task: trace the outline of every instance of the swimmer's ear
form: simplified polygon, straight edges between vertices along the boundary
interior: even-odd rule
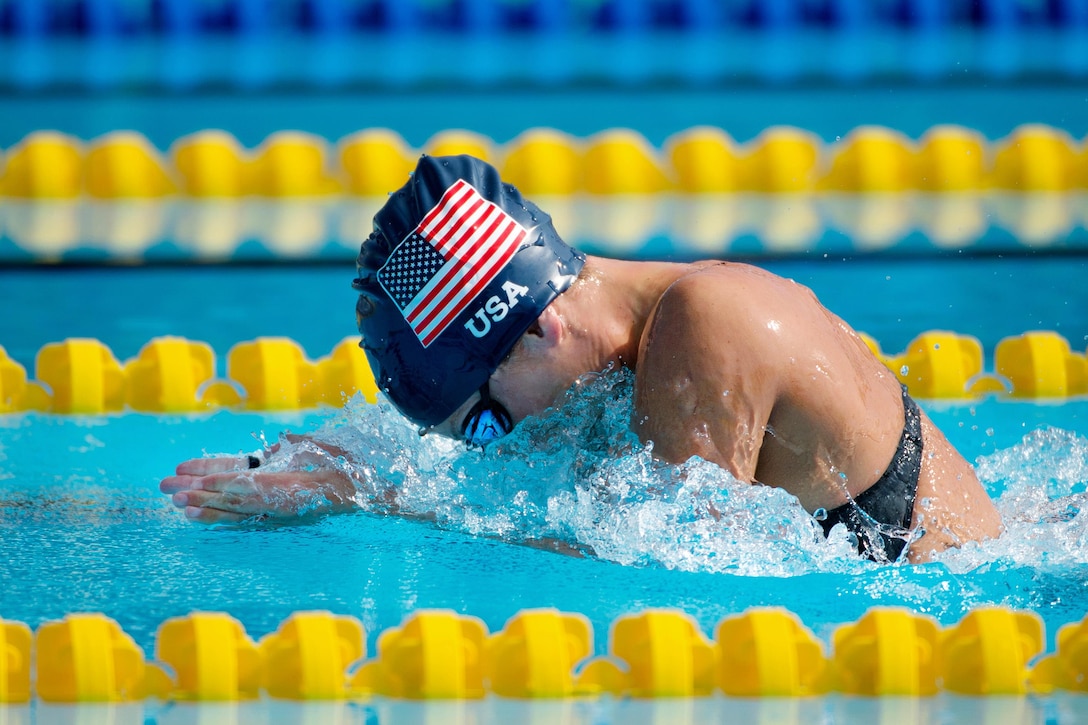
[[[556,347],[561,341],[565,331],[560,316],[555,310],[553,305],[549,305],[541,313],[533,324],[527,329],[522,338],[522,343],[532,351],[542,351],[546,349]]]

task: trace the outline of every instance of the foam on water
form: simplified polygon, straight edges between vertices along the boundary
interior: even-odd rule
[[[633,375],[621,372],[589,377],[574,387],[562,407],[522,422],[511,435],[479,451],[436,435],[421,436],[386,404],[368,405],[355,401],[318,431],[317,438],[352,452],[355,461],[333,460],[356,481],[359,503],[367,509],[432,520],[441,528],[588,555],[623,564],[691,571],[774,577],[833,572],[858,573],[878,566],[858,556],[842,526],[825,539],[818,525],[793,496],[778,488],[743,484],[714,464],[696,458],[677,466],[654,461],[651,446],[643,446],[629,428]],[[1042,429],[1027,435],[1020,444],[978,460],[977,469],[1005,519],[1006,533],[998,539],[941,554],[937,561],[957,573],[984,567],[1056,566],[1088,563],[1088,513],[1083,512],[1088,481],[1088,439],[1057,429]],[[326,453],[309,443],[284,444],[267,464],[274,469],[311,465]]]
[[[976,471],[989,492],[994,496],[1005,526],[1005,533],[996,540],[969,545],[943,554],[940,559],[954,571],[967,571],[983,565],[1030,566],[1040,568],[1057,568],[1088,564],[1088,439],[1075,433],[1051,427],[1031,431],[1016,445],[981,458],[976,463]]]

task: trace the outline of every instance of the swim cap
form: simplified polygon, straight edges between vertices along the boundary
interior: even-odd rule
[[[404,415],[421,426],[432,426],[446,419],[482,386],[547,305],[570,286],[584,265],[585,255],[565,244],[553,228],[550,216],[522,197],[516,188],[502,182],[495,168],[471,156],[434,157],[423,155],[407,184],[395,192],[374,218],[374,231],[362,245],[357,261],[358,278],[352,284],[360,293],[356,309],[361,341],[378,385]]]

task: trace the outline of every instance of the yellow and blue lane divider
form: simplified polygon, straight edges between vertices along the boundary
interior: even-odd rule
[[[853,254],[887,250],[942,252],[953,249],[1008,250],[1083,246],[1088,238],[1088,146],[1060,129],[1032,123],[993,142],[962,126],[936,126],[916,141],[885,127],[862,126],[831,143],[797,127],[775,127],[744,143],[736,143],[723,128],[703,126],[682,130],[656,147],[633,129],[615,128],[581,139],[551,128],[533,128],[504,144],[470,131],[448,128],[415,149],[391,129],[367,128],[335,142],[297,131],[275,132],[252,150],[224,131],[206,130],[179,139],[164,153],[137,132],[119,131],[86,142],[52,131],[34,132],[0,154],[0,262],[32,263],[125,261],[347,258],[369,231],[370,219],[390,192],[406,181],[419,153],[446,154],[469,153],[497,164],[504,176],[546,206],[564,235],[578,246],[616,255],[628,254],[663,236],[677,255],[699,257],[732,254],[787,255],[813,251]]]
[[[367,361],[355,338],[345,338],[326,356],[316,361],[309,360],[298,343],[283,337],[265,337],[234,344],[227,357],[227,380],[217,379],[216,355],[209,344],[166,335],[148,342],[134,358],[122,364],[103,342],[86,338],[72,338],[42,346],[36,357],[34,380],[28,380],[25,369],[0,349],[0,412],[31,410],[69,414],[101,414],[131,411],[180,414],[225,407],[269,411],[289,411],[312,408],[322,404],[337,406],[360,391],[369,402],[376,401],[377,388]]]
[[[373,404],[378,390],[367,360],[355,337],[344,338],[325,357],[311,361],[297,342],[285,337],[264,337],[235,344],[227,353],[226,379],[218,378],[216,354],[209,344],[169,335],[148,341],[135,357],[122,363],[104,342],[77,337],[44,345],[37,353],[33,377],[0,346],[0,414],[24,411],[97,415],[130,411],[169,414],[182,414],[224,408],[270,411],[293,411],[326,405],[337,406],[358,393]],[[1002,339],[992,352],[993,370],[984,369],[985,353],[977,337],[933,329],[918,335],[900,354],[885,354],[873,337],[861,335],[871,350],[919,399],[966,400],[992,394],[1014,399],[1059,400],[1088,395],[1088,351],[1074,351],[1067,339],[1055,331],[1032,331]]]
[[[196,612],[167,620],[158,627],[152,662],[117,622],[102,613],[78,613],[41,624],[34,633],[24,622],[0,621],[0,703],[51,702],[122,702],[152,698],[193,701],[242,701],[267,696],[291,700],[344,700],[374,696],[415,700],[483,698],[491,694],[509,698],[548,699],[607,695],[640,698],[704,697],[718,693],[730,697],[803,697],[836,693],[874,697],[895,696],[926,697],[945,692],[976,696],[1044,695],[1057,691],[1088,692],[1088,618],[1060,627],[1054,652],[1045,652],[1045,626],[1037,613],[1000,607],[974,607],[955,624],[944,628],[931,618],[899,607],[873,607],[855,621],[837,626],[827,647],[789,609],[757,607],[722,619],[709,639],[690,615],[675,609],[647,609],[617,618],[611,623],[607,654],[594,656],[593,628],[587,617],[550,608],[519,610],[498,633],[490,633],[483,620],[449,610],[415,610],[400,625],[379,633],[375,655],[367,658],[365,629],[356,618],[323,611],[297,611],[281,622],[277,630],[254,641],[239,621],[223,612]]]
[[[826,192],[881,193],[910,191],[945,192],[1008,190],[1019,192],[1060,192],[1088,188],[1088,146],[1059,128],[1027,123],[994,142],[967,127],[944,125],[932,127],[917,141],[885,126],[860,126],[830,144],[801,128],[771,127],[747,143],[737,143],[723,127],[701,126],[678,131],[657,148],[633,128],[612,128],[582,139],[551,128],[531,128],[504,145],[475,132],[453,128],[438,133],[415,150],[395,130],[367,128],[333,143],[305,132],[286,130],[269,135],[256,149],[246,149],[229,133],[211,128],[179,139],[164,154],[136,131],[117,131],[86,142],[48,129],[29,134],[0,157],[0,196],[19,199],[69,199],[84,195],[98,199],[140,199],[179,195],[192,198],[382,196],[404,184],[420,151],[435,155],[469,153],[494,163],[505,178],[530,196],[584,193],[602,195],[674,192],[695,194],[745,192],[770,193]]]

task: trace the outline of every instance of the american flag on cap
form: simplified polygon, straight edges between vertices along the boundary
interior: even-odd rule
[[[469,183],[461,178],[447,189],[440,200],[392,253],[376,275],[424,347],[428,347],[507,265],[528,235],[528,231],[512,217],[494,203],[486,199]]]

